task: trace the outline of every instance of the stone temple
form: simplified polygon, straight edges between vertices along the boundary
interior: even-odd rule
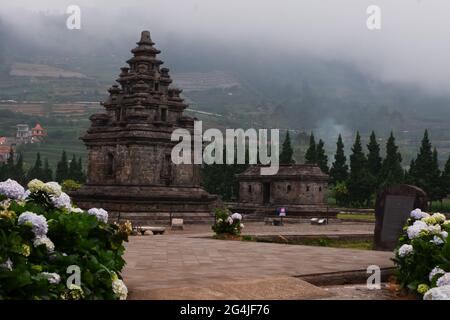
[[[326,203],[328,188],[328,184],[329,176],[321,171],[317,165],[301,164],[295,164],[291,165],[280,165],[278,173],[274,175],[260,175],[260,168],[257,166],[252,166],[237,176],[239,183],[239,202],[230,204],[231,209],[240,212],[258,216],[272,216],[276,214],[278,208],[283,207],[287,209],[288,216],[299,217],[336,217],[338,210],[328,207]]]
[[[90,116],[91,126],[82,138],[89,151],[87,184],[71,195],[81,208],[101,207],[110,212],[110,221],[128,219],[136,223],[169,223],[171,218],[183,218],[186,223],[212,221],[212,212],[218,201],[217,197],[209,194],[200,187],[200,165],[188,164],[174,165],[171,160],[171,151],[176,142],[171,142],[171,132],[180,127],[193,133],[194,119],[183,114],[183,110],[188,107],[180,96],[181,90],[170,86],[172,81],[169,75],[169,69],[160,66],[164,63],[156,57],[161,52],[156,49],[148,31],[143,31],[137,46],[132,51],[133,57],[127,61],[129,67],[123,67],[116,84],[109,89],[109,98],[102,104],[106,112]]]

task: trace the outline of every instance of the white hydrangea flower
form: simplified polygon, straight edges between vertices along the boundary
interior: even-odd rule
[[[427,227],[427,231],[431,234],[437,235],[441,233],[441,226],[439,225],[431,225]]]
[[[224,219],[220,218],[216,221],[219,223],[223,222],[223,220]]]
[[[423,297],[424,300],[450,300],[450,285],[444,285],[446,286],[432,288],[425,293]]]
[[[19,200],[24,200],[25,190],[19,183],[13,180],[9,179],[8,180],[1,182],[0,183],[0,194],[5,196],[10,199]]]
[[[429,277],[429,281],[431,282],[434,276],[438,274],[445,274],[446,272],[442,269],[438,267],[436,267],[430,272]]]
[[[444,243],[444,241],[439,237],[435,235],[433,238],[434,239],[429,241],[433,243],[436,245],[440,245]]]
[[[61,280],[60,275],[56,273],[54,273],[42,272],[41,275],[46,278],[47,278],[50,284],[59,284]]]
[[[84,211],[80,208],[73,208],[72,206],[71,211],[71,212],[78,213],[83,213]]]
[[[411,210],[410,216],[416,220],[419,220],[423,218],[429,217],[429,214],[425,212],[422,212],[421,209],[418,208],[412,211]]]
[[[228,224],[232,225],[234,221],[233,218],[229,217],[228,217],[226,221],[227,221]]]
[[[39,236],[41,237],[37,237],[33,240],[33,244],[36,248],[37,247],[41,245],[45,245],[47,249],[48,252],[53,252],[55,248],[55,246],[53,242],[46,236]]]
[[[441,234],[442,238],[445,239],[448,237],[448,232],[446,231],[442,231]]]
[[[441,223],[445,221],[446,221],[446,216],[443,214],[439,213],[435,213],[431,216],[435,219],[437,223]]]
[[[443,222],[443,225],[447,225],[450,224],[450,220],[447,220]]]
[[[242,220],[242,215],[238,213],[233,213],[231,216],[232,219],[237,220]]]
[[[46,235],[48,230],[48,226],[46,218],[44,216],[35,214],[36,213],[28,212],[28,211],[21,214],[18,219],[18,225],[22,225],[29,222],[32,226],[32,230],[36,237],[41,237]]]
[[[244,224],[242,222],[240,225],[241,228],[244,228]]]
[[[97,219],[102,222],[107,223],[108,217],[108,212],[105,210],[101,208],[100,209],[96,208],[92,208],[88,210],[88,214],[96,216]]]
[[[403,258],[404,257],[412,253],[413,251],[413,246],[408,244],[404,244],[398,249],[398,253],[399,257]]]
[[[49,182],[45,183],[42,189],[42,190],[50,195],[52,195],[58,197],[62,194],[62,187],[56,182]]]
[[[72,206],[70,197],[65,193],[63,192],[61,192],[59,196],[52,196],[51,199],[52,203],[56,208],[63,209],[72,210]]]
[[[420,220],[418,220],[414,222],[413,225],[408,227],[407,230],[408,237],[409,239],[413,239],[418,237],[421,231],[426,230],[427,230],[429,226],[424,222]]]
[[[13,265],[13,263],[9,257],[4,263],[0,264],[0,268],[6,269],[10,271],[12,271]]]
[[[40,180],[36,179],[34,179],[30,181],[27,186],[30,192],[33,193],[40,191],[44,191],[43,190],[45,183]]]
[[[436,284],[438,287],[447,286],[445,285],[450,285],[450,273],[445,273],[445,274],[438,278],[436,282]]]
[[[116,279],[112,281],[112,288],[114,293],[118,295],[120,300],[126,300],[128,292],[128,290],[123,281],[119,279]]]

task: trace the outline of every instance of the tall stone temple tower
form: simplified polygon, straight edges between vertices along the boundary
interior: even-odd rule
[[[110,95],[106,101],[102,103],[106,112],[90,116],[91,126],[82,138],[89,151],[87,184],[71,195],[81,208],[101,207],[110,212],[110,221],[127,219],[140,223],[168,223],[171,217],[185,218],[185,222],[195,222],[210,221],[217,197],[209,194],[200,187],[200,165],[188,164],[174,165],[171,160],[171,149],[177,142],[171,142],[171,132],[177,128],[183,128],[193,132],[194,119],[183,114],[183,110],[187,107],[180,95],[182,90],[169,87],[172,81],[169,75],[169,69],[160,67],[164,63],[156,57],[161,52],[156,49],[148,31],[143,31],[136,48],[132,49],[133,57],[127,61],[129,67],[123,67],[117,81],[119,85],[113,85],[108,91]]]

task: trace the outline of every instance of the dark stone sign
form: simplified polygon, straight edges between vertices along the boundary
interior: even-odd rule
[[[386,189],[382,192],[378,194],[375,207],[376,222],[375,229],[375,248],[378,250],[393,250],[397,244],[398,238],[410,214],[410,212],[416,208],[423,210],[427,210],[427,198],[425,192],[421,189],[417,187],[408,185],[395,185]]]

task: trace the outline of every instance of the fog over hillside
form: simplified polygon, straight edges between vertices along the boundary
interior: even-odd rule
[[[70,1],[20,1],[2,5],[0,12],[0,61],[2,65],[2,81],[10,81],[13,63],[31,63],[47,65],[86,75],[89,79],[88,89],[62,97],[50,94],[54,100],[100,100],[106,93],[105,89],[113,82],[139,36],[141,30],[149,29],[163,59],[174,75],[182,74],[182,84],[189,80],[189,75],[205,73],[203,77],[193,79],[194,87],[188,85],[185,94],[194,109],[225,115],[228,125],[277,127],[302,131],[315,130],[329,140],[328,144],[333,148],[333,140],[339,131],[351,137],[356,129],[366,133],[373,129],[383,135],[392,130],[406,133],[399,138],[414,144],[426,127],[431,128],[432,136],[443,141],[450,141],[450,136],[446,131],[446,123],[450,118],[450,36],[446,30],[447,14],[450,4],[444,0],[417,1],[407,0],[388,1],[344,0],[290,0],[272,1],[268,0],[224,1],[199,0],[167,1]],[[68,30],[65,25],[68,4],[79,4],[82,14],[82,30]],[[367,7],[373,3],[381,7],[382,30],[370,31],[366,28]],[[24,94],[0,91],[1,98],[20,98]],[[206,79],[218,86],[193,90]],[[236,83],[236,87],[221,85],[221,73],[226,83]],[[41,97],[29,94],[28,99]]]

